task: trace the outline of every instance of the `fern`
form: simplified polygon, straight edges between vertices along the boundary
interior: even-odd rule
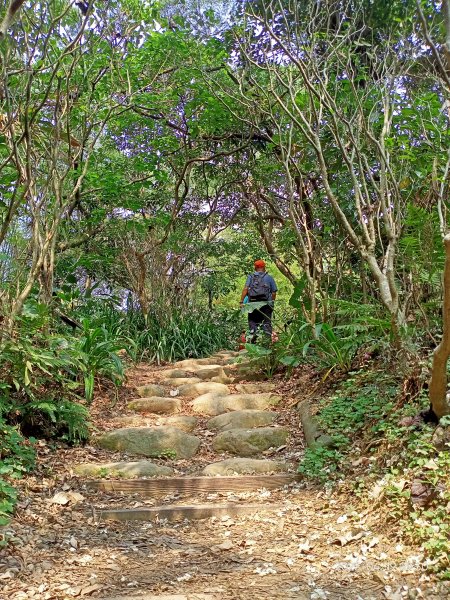
[[[86,440],[89,436],[89,413],[87,408],[80,404],[66,400],[62,400],[58,406],[58,416],[61,423],[65,423],[68,430],[68,440],[74,442]]]

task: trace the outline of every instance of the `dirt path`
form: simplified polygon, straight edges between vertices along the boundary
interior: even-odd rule
[[[272,599],[356,599],[450,598],[447,584],[434,584],[422,570],[422,558],[416,549],[403,547],[380,518],[380,512],[360,509],[356,498],[333,495],[293,479],[303,448],[298,418],[290,395],[284,394],[259,412],[277,413],[271,425],[265,427],[269,436],[286,428],[290,434],[284,443],[250,455],[248,438],[242,446],[231,434],[213,428],[211,410],[228,405],[227,394],[198,399],[199,391],[182,395],[183,382],[170,383],[169,369],[141,365],[129,372],[128,384],[121,392],[119,401],[113,407],[110,399],[99,396],[92,410],[97,430],[96,443],[82,448],[56,448],[40,443],[38,473],[21,482],[21,497],[16,518],[2,533],[10,542],[0,553],[0,598],[5,600],[86,598],[167,600]],[[113,482],[120,488],[124,478],[112,476],[105,463],[143,461],[122,445],[113,451],[98,447],[106,432],[117,432],[126,422],[129,429],[167,428],[167,418],[195,417],[195,427],[186,435],[199,439],[199,446],[190,459],[175,456],[171,445],[160,459],[150,459],[155,466],[172,469],[170,477],[204,477],[204,468],[237,456],[239,470],[246,460],[269,461],[258,465],[279,465],[280,473],[293,480],[279,489],[220,490],[186,495],[175,491],[145,496],[137,493],[92,489],[92,481]],[[106,521],[101,509],[156,509],[188,506],[196,507],[231,506],[234,512],[197,520],[178,520],[162,519],[150,514],[149,520]],[[178,411],[172,414],[136,413],[127,408],[129,401],[136,398],[136,387],[157,383],[169,392],[164,397],[178,399]],[[236,373],[226,354],[214,358],[224,370],[210,376],[201,373],[205,365],[188,365],[187,376],[198,375],[204,383],[226,385],[236,404],[243,392],[237,387],[251,372]],[[76,475],[76,469],[90,462],[102,469],[100,478]],[[225,444],[238,443],[222,453],[216,450],[219,435]],[[266,469],[260,476],[270,478],[275,472]],[[245,469],[238,477],[251,479]],[[164,480],[152,479],[152,486]],[[229,407],[220,414],[230,414]]]

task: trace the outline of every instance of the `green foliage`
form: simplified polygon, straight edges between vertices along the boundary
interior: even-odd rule
[[[441,579],[450,579],[450,520],[448,508],[450,501],[450,458],[448,450],[437,452],[431,441],[434,429],[425,426],[420,430],[413,431],[403,428],[395,432],[396,438],[397,458],[395,467],[391,468],[385,477],[387,484],[384,492],[391,512],[400,523],[401,528],[408,541],[421,547],[425,553],[428,570],[438,574]],[[415,503],[411,491],[412,482],[420,485],[426,496],[423,504]],[[444,418],[441,425],[448,428],[448,421]]]
[[[353,357],[364,338],[350,333],[351,326],[345,329],[333,328],[326,323],[318,324],[314,327],[302,320],[296,318],[281,332],[277,336],[277,341],[272,344],[267,336],[261,335],[257,344],[250,344],[246,346],[250,359],[270,376],[281,366],[287,367],[287,375],[297,366],[308,363],[319,369],[348,371],[351,367]]]
[[[94,390],[94,382],[97,377],[103,377],[111,381],[116,387],[122,383],[124,376],[124,368],[123,363],[120,357],[117,353],[122,350],[127,350],[134,349],[134,343],[130,338],[126,339],[121,336],[116,332],[110,330],[105,323],[98,327],[91,327],[89,319],[84,319],[82,324],[83,328],[81,336],[76,340],[75,351],[81,357],[82,369],[84,381],[85,398],[88,402],[92,401]]]
[[[246,343],[245,348],[247,352],[249,362],[254,366],[255,370],[259,370],[263,372],[266,377],[271,378],[278,367],[278,359],[277,354],[267,335],[261,332],[258,337],[257,343]]]
[[[297,471],[309,479],[316,481],[323,484],[334,476],[339,470],[340,464],[343,459],[343,455],[336,449],[319,446],[313,449],[307,448]]]
[[[87,439],[89,431],[88,412],[79,395],[81,382],[83,382],[85,397],[88,402],[92,399],[95,381],[99,378],[109,379],[116,386],[121,384],[124,374],[123,362],[117,353],[126,347],[133,347],[132,341],[124,339],[117,330],[109,332],[106,326],[91,327],[88,319],[84,319],[81,335],[77,336],[51,332],[48,315],[41,305],[31,301],[25,307],[14,336],[4,337],[0,343],[1,373],[3,382],[0,388],[1,413],[12,423],[18,424],[23,430],[48,437],[56,436],[71,442],[77,442]]]
[[[383,372],[353,372],[341,385],[333,395],[321,401],[319,405],[318,417],[319,427],[331,436],[333,441],[332,448],[319,447],[307,450],[298,470],[309,478],[318,480],[322,483],[337,476],[339,469],[344,463],[345,457],[351,446],[353,440],[368,430],[373,437],[384,434],[385,420],[390,418],[393,410],[393,400],[398,392],[398,386],[392,378]]]
[[[303,346],[302,351],[304,358],[312,351],[312,357],[309,358],[324,368],[332,369],[337,368],[342,370],[346,370],[350,369],[353,357],[358,347],[358,340],[349,335],[345,336],[339,336],[336,330],[326,323],[322,323],[315,326],[313,337]]]
[[[369,423],[373,423],[372,430],[377,433],[380,420],[390,413],[393,407],[393,400],[397,392],[397,386],[393,384],[389,377],[384,377],[382,372],[368,374],[360,373],[353,373],[342,385],[336,393],[321,404],[319,420],[330,434],[354,435]]]
[[[29,471],[34,467],[35,459],[35,453],[32,439],[27,440],[18,432],[17,428],[11,426],[6,423],[2,416],[0,416],[0,526],[8,523],[8,516],[13,512],[17,497],[17,492],[10,482],[21,477],[25,472]]]
[[[0,393],[0,400],[2,412],[9,421],[17,424],[25,430],[46,436],[65,435],[70,442],[87,438],[87,411],[78,402],[76,391],[78,387],[77,376],[83,365],[81,357],[76,354],[65,339],[57,336],[35,334],[32,339],[22,332],[13,338],[4,340],[0,345],[1,369],[3,384]]]
[[[221,349],[235,347],[238,336],[238,326],[232,314],[220,313],[197,309],[189,313],[174,313],[163,323],[156,319],[150,317],[146,324],[140,316],[134,317],[133,326],[136,332],[135,339],[138,355],[157,364],[167,361],[171,362],[190,357],[194,358],[207,356]]]

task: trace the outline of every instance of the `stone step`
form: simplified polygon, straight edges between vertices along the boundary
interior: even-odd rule
[[[227,503],[225,504],[174,505],[167,505],[156,507],[128,509],[110,508],[112,509],[93,507],[94,518],[98,523],[105,520],[124,521],[153,521],[165,519],[170,522],[189,520],[201,520],[215,517],[236,516],[271,512],[275,512],[283,508],[279,505],[261,504],[249,504]]]
[[[280,427],[265,427],[247,430],[243,429],[233,429],[220,432],[214,439],[212,444],[214,451],[218,453],[227,452],[236,456],[245,457],[251,457],[271,448],[277,448],[285,445],[290,432],[286,428]]]
[[[172,379],[177,378],[186,378],[190,377],[190,373],[185,370],[177,369],[167,369],[169,370],[160,371],[160,376],[162,380]],[[169,383],[171,382],[166,382]]]
[[[237,410],[220,414],[207,421],[207,427],[211,430],[218,430],[222,431],[230,429],[247,429],[265,426],[272,425],[278,416],[278,413],[274,412],[254,409],[247,409],[243,410]]]
[[[194,430],[198,422],[198,418],[194,416],[176,415],[167,416],[167,417],[162,416],[146,417],[139,414],[134,414],[136,415],[119,417],[113,420],[113,423],[118,425],[122,428],[128,428],[133,427],[137,428],[144,427],[167,426],[175,427],[189,433]]]
[[[283,462],[266,459],[258,459],[238,457],[230,458],[207,465],[202,472],[203,475],[212,476],[218,476],[226,478],[232,476],[233,478],[244,479],[247,477],[255,477],[256,474],[263,477],[261,482],[265,486],[276,486],[277,481],[283,482],[283,479],[276,479],[283,476],[272,474],[287,472],[293,466]],[[288,475],[288,477],[292,477],[294,481],[302,479],[302,475],[296,474],[294,475]],[[256,485],[258,482],[254,479]]]
[[[205,493],[218,493],[256,491],[263,488],[268,490],[277,489],[302,480],[301,476],[296,474],[283,474],[281,475],[252,475],[213,477],[209,476],[193,477],[169,477],[162,479],[146,479],[92,480],[85,483],[86,487],[93,490],[109,492],[122,492],[132,494],[137,493],[143,496],[157,497],[175,493],[186,495]]]
[[[207,368],[203,368],[199,369],[194,372],[196,376],[202,380],[206,380],[210,379],[214,377],[227,377],[222,366],[216,366],[212,366]]]
[[[167,393],[167,389],[161,385],[155,384],[146,384],[136,388],[136,393],[141,397],[164,397]]]
[[[174,472],[172,468],[158,465],[149,461],[142,461],[128,462],[124,461],[120,462],[96,463],[82,463],[74,466],[73,471],[78,475],[98,477],[124,477],[128,478],[133,477],[164,477],[173,475]]]
[[[181,400],[173,397],[159,397],[155,396],[153,397],[149,397],[131,400],[128,404],[127,407],[135,412],[143,413],[164,414],[168,414],[170,415],[181,412],[182,408]]]
[[[192,384],[201,383],[201,379],[197,377],[186,377],[182,378],[170,378],[162,382],[171,389],[176,389],[182,386]]]
[[[227,395],[230,393],[229,389],[227,385],[221,383],[209,382],[203,382],[199,383],[196,383],[184,385],[179,388],[179,395],[189,397],[189,396],[194,397],[207,393],[213,393],[217,396],[223,395]]]
[[[151,457],[168,457],[176,459],[180,459],[191,458],[197,451],[200,445],[200,439],[177,428],[168,426],[158,426],[160,427],[130,428],[123,428],[110,431],[105,433],[96,439],[95,443],[102,448],[107,450],[129,452],[127,453]]]
[[[241,394],[217,395],[215,392],[203,394],[194,399],[191,405],[194,412],[199,414],[203,414],[211,416],[216,416],[230,411],[241,410],[264,410],[277,404],[280,401],[281,397],[272,393],[252,394]]]

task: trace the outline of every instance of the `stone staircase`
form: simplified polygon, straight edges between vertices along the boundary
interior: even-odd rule
[[[290,434],[288,428],[279,424],[279,413],[275,410],[281,399],[271,382],[242,383],[256,377],[251,365],[239,353],[223,351],[207,359],[185,360],[174,364],[172,368],[150,369],[144,384],[135,388],[135,396],[127,404],[130,414],[115,418],[112,423],[113,427],[94,438],[95,445],[111,454],[111,460],[73,465],[73,472],[84,478],[81,482],[90,497],[96,521],[109,520],[168,520],[199,519],[274,511],[279,508],[276,502],[267,503],[261,490],[285,489],[297,481],[295,460],[276,460],[267,457],[286,447]]]

